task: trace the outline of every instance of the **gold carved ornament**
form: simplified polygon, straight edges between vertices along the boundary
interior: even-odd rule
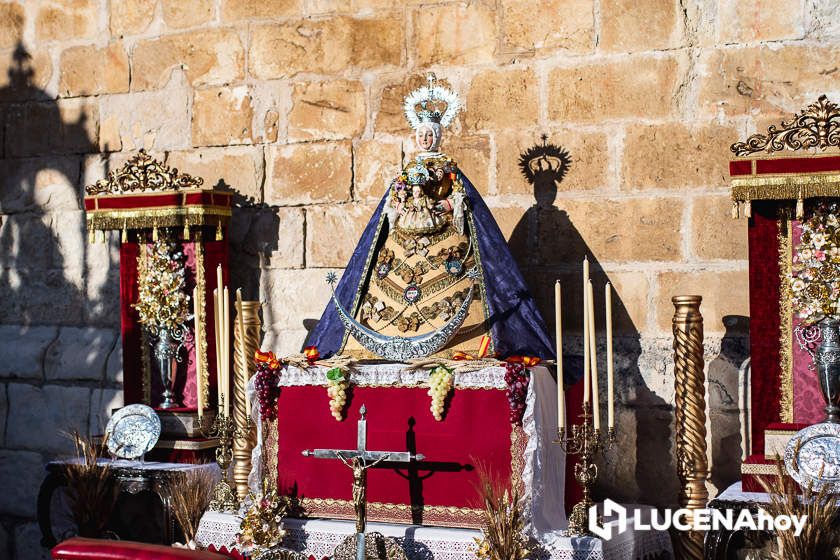
[[[729,149],[740,159],[764,153],[773,156],[776,152],[808,150],[824,150],[840,147],[840,107],[823,96],[787,121],[782,121],[780,127],[770,125],[766,134],[752,134],[746,141],[733,143]],[[751,200],[796,200],[796,218],[804,216],[804,199],[840,196],[840,171],[756,173],[756,164],[765,160],[751,159],[752,173],[734,176],[732,182],[733,218],[739,217],[742,203],[745,217],[751,217]],[[780,158],[791,157],[780,154]]]
[[[120,169],[111,171],[106,178],[101,179],[84,188],[88,196],[108,194],[124,194],[134,192],[159,191],[174,191],[195,188],[199,188],[203,183],[203,179],[185,174],[179,173],[177,169],[169,167],[164,163],[154,159],[141,149],[137,155],[132,158]]]

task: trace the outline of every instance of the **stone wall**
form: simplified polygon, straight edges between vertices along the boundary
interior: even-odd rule
[[[82,188],[144,147],[176,167],[241,194],[232,230],[234,283],[263,302],[267,346],[281,353],[297,350],[328,299],[324,273],[343,267],[385,184],[412,146],[401,112],[402,97],[431,69],[463,95],[466,107],[443,144],[485,196],[512,246],[547,319],[552,322],[550,285],[556,277],[565,282],[567,303],[578,297],[579,259],[589,253],[598,283],[607,278],[616,286],[621,445],[607,459],[599,493],[618,499],[663,504],[675,502],[677,487],[672,445],[673,391],[670,326],[672,294],[702,293],[709,373],[712,487],[735,480],[740,452],[737,371],[746,354],[747,292],[745,222],[729,220],[726,165],[730,143],[766,126],[826,93],[837,99],[836,62],[840,49],[840,12],[831,0],[503,0],[464,2],[357,0],[43,0],[0,4],[0,278],[0,556],[36,557],[35,497],[44,461],[69,450],[61,430],[100,430],[105,411],[121,403],[121,353],[118,338],[118,239],[87,245],[80,202]],[[522,152],[540,142],[542,133],[571,154],[571,167],[558,185],[554,205],[539,206],[516,164]],[[567,353],[580,352],[580,313],[566,309]]]

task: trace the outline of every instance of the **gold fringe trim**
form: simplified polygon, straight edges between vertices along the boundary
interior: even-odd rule
[[[744,202],[754,200],[800,200],[809,198],[828,197],[840,197],[840,174],[833,173],[829,174],[811,174],[776,176],[754,176],[746,178],[732,179],[731,184],[732,188],[731,195],[732,200],[736,202]]]
[[[780,283],[780,368],[781,372],[780,385],[780,410],[781,422],[793,423],[793,371],[792,348],[792,295],[789,280],[792,274],[792,223],[787,213],[783,212],[779,215],[778,226],[779,230],[777,236],[779,249]]]
[[[131,229],[145,229],[171,227],[198,227],[208,225],[214,225],[218,228],[227,223],[232,215],[230,207],[212,206],[189,206],[187,207],[171,207],[152,210],[93,210],[87,212],[87,231]]]
[[[770,464],[765,464],[743,463],[741,466],[741,474],[758,475],[774,475],[778,474],[778,468],[775,462]],[[787,472],[783,464],[782,467],[787,475]]]
[[[462,528],[481,528],[483,521],[484,509],[462,508],[451,506],[432,506],[424,505],[423,510],[423,524],[438,523],[446,526]],[[328,517],[351,520],[356,518],[353,501],[327,498],[302,498],[301,503],[308,514],[318,517]],[[367,507],[369,521],[392,523],[410,523],[412,518],[412,510],[410,505],[378,502],[368,502]]]
[[[204,257],[202,237],[200,229],[196,235],[196,239],[194,243],[195,269],[195,280],[196,282],[199,313],[199,317],[195,317],[195,323],[203,325],[202,332],[207,333],[206,325],[207,325],[205,292],[206,288],[206,283]],[[203,401],[205,410],[208,407],[210,398],[209,383],[208,342],[206,335],[197,340],[195,348],[198,367],[202,373]]]

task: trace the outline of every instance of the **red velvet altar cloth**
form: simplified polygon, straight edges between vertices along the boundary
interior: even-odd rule
[[[188,226],[192,227],[211,226],[224,227],[228,222],[231,215],[232,193],[219,191],[198,189],[186,189],[174,191],[158,191],[117,194],[102,194],[86,196],[84,200],[88,230],[113,230],[126,229],[130,230]]]
[[[355,449],[359,408],[363,403],[367,409],[367,449],[386,451],[410,451],[426,455],[424,460],[413,464],[411,469],[395,464],[377,466],[368,471],[368,519],[378,521],[461,527],[480,527],[482,500],[477,488],[479,464],[498,479],[509,485],[511,474],[521,474],[525,437],[520,427],[512,430],[505,391],[496,389],[467,389],[455,391],[443,422],[437,422],[429,410],[428,387],[354,387],[345,421],[338,422],[330,415],[325,386],[290,386],[281,388],[278,404],[278,487],[285,492],[298,492],[309,514],[318,517],[355,519],[352,503],[352,471],[338,460],[305,457],[300,453],[305,449],[322,448]],[[283,429],[301,423],[306,423],[306,429]]]

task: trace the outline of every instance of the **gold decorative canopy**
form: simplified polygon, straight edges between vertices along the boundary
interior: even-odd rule
[[[232,193],[199,188],[203,183],[203,179],[182,173],[153,158],[142,150],[122,167],[109,173],[107,177],[85,187],[86,195],[84,201],[87,218],[87,228],[91,233],[97,230],[123,230],[152,229],[154,234],[158,228],[183,227],[186,236],[190,227],[213,226],[217,228],[217,239],[222,236],[222,227],[226,225],[231,215]]]
[[[808,106],[790,120],[781,122],[781,129],[771,124],[766,135],[760,134],[751,135],[745,142],[737,142],[731,145],[731,151],[741,158],[760,152],[770,153],[786,149],[795,150],[814,148],[824,149],[832,146],[836,147],[840,146],[840,107],[827,99],[826,95],[821,95],[816,102]]]
[[[132,158],[120,169],[111,171],[108,176],[85,188],[87,195],[122,194],[130,192],[173,191],[184,189],[199,188],[203,183],[203,179],[180,173],[175,168],[171,168],[162,162],[156,160],[141,149],[137,155]]]
[[[812,198],[840,198],[840,152],[836,148],[840,147],[840,107],[822,95],[816,102],[808,106],[778,127],[771,124],[766,134],[754,134],[745,141],[732,144],[730,149],[736,156],[730,163],[730,171],[734,218],[740,214],[740,205],[744,204],[744,214],[749,217],[751,213],[751,200],[796,201],[796,216],[801,217],[804,212],[804,200]]]

